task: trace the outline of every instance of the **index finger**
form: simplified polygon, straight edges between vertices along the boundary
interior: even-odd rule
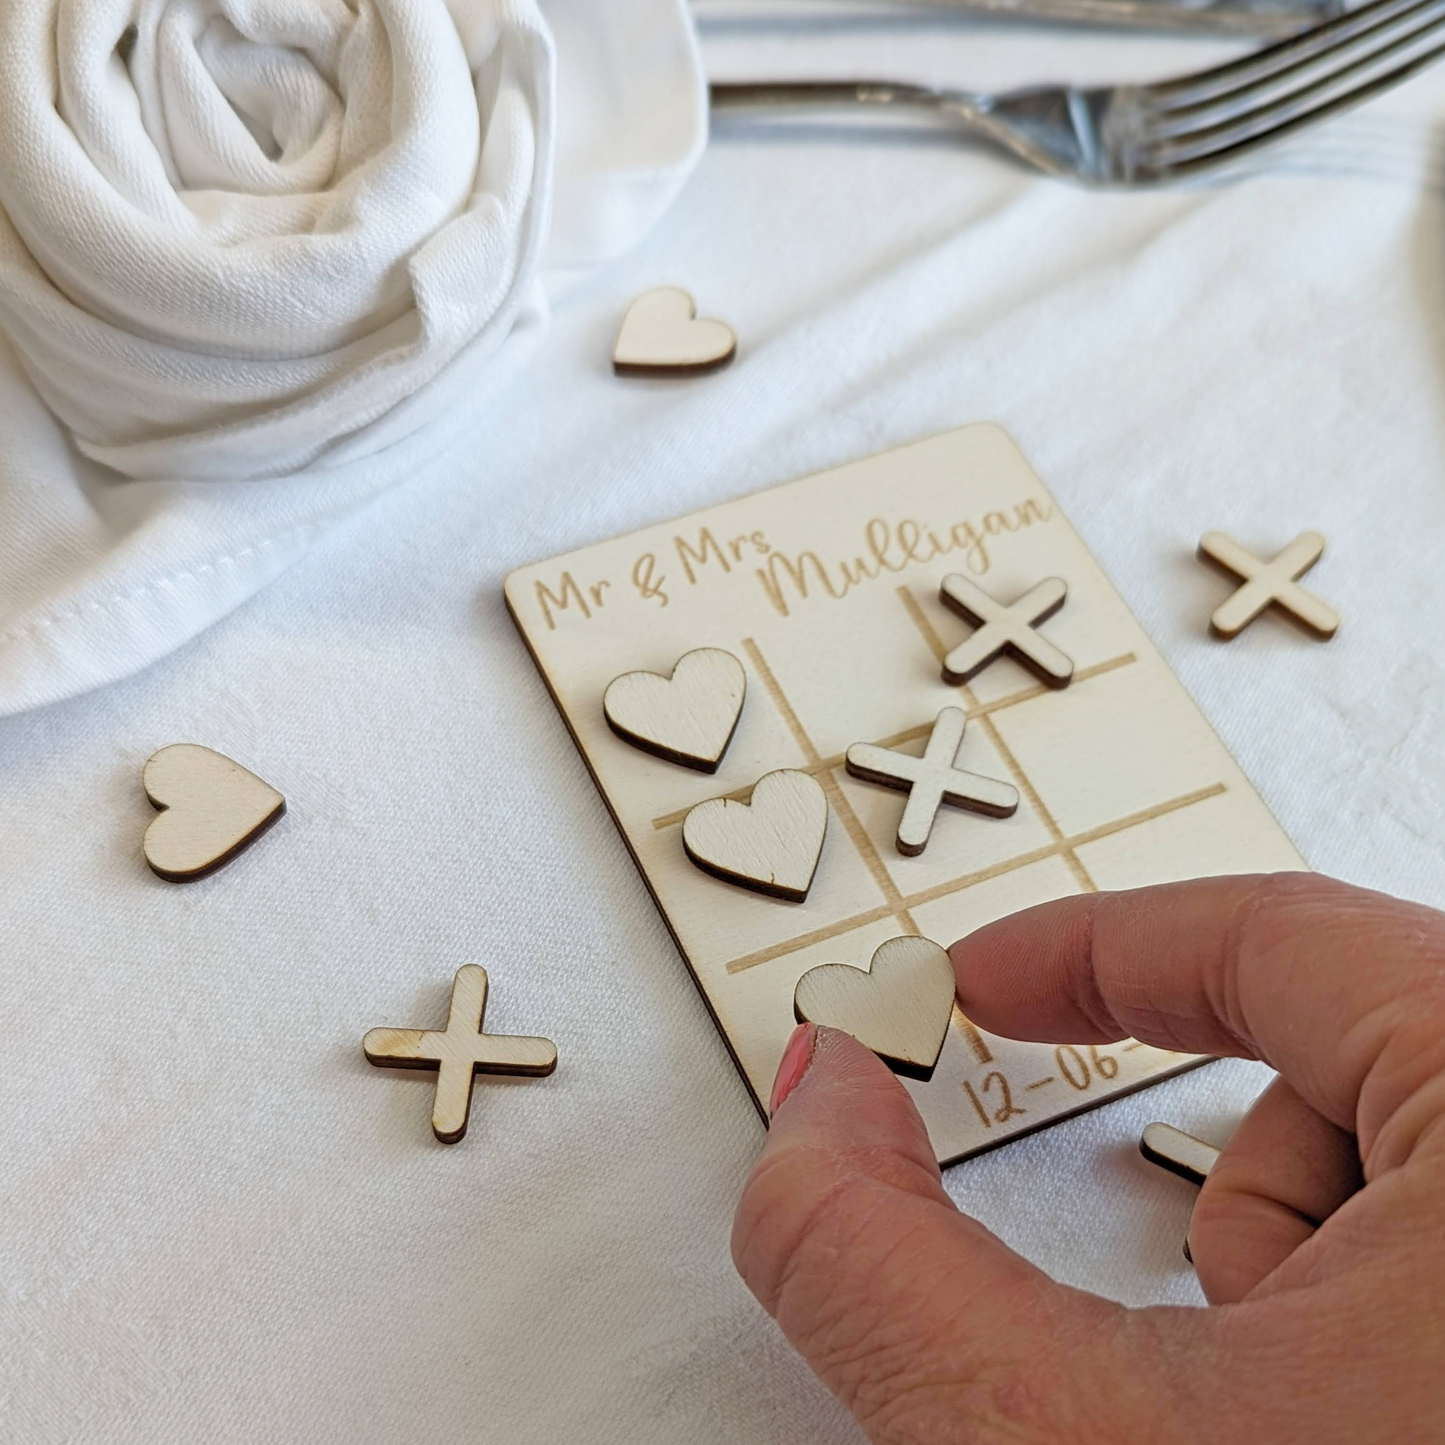
[[[1339,1126],[1359,1134],[1363,1159],[1386,1122],[1432,1078],[1445,1073],[1445,914],[1314,875],[1300,873],[1205,879],[1132,891],[1062,898],[990,924],[952,946],[960,1005],[980,1027],[1013,1038],[1057,1042],[1104,1042],[1128,1036],[1168,1049],[1260,1059],[1275,1067],[1313,1108]],[[1426,1122],[1422,1117],[1397,1144],[1407,1152]]]

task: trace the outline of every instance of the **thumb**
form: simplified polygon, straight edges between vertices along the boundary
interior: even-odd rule
[[[906,1090],[877,1058],[845,1033],[803,1024],[783,1056],[773,1126],[737,1209],[732,1242],[734,1260],[744,1280],[820,1378],[855,1413],[873,1441],[894,1445],[939,1441],[1038,1441],[1065,1439],[1081,1418],[1129,1429],[1121,1438],[1174,1438],[1186,1406],[1174,1366],[1198,1371],[1205,1342],[1194,1311],[1126,1311],[1101,1299],[1057,1284],[955,1208],[945,1192],[924,1126]]]

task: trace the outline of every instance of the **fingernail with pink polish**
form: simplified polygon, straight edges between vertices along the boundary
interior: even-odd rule
[[[816,1030],[811,1023],[802,1023],[797,1026],[791,1035],[780,1062],[773,1087],[769,1107],[769,1117],[774,1116],[788,1096],[802,1079],[812,1059]]]

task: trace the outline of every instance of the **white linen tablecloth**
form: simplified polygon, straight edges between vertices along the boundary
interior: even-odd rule
[[[640,250],[554,295],[554,328],[502,402],[457,420],[458,440],[224,621],[140,676],[0,724],[0,1440],[27,1445],[269,1445],[276,1443],[795,1445],[860,1438],[735,1279],[726,1251],[731,1209],[762,1132],[738,1078],[502,606],[501,580],[510,567],[980,417],[1008,426],[1312,864],[1356,881],[1445,904],[1445,673],[1435,629],[1445,606],[1445,216],[1437,128],[1445,97],[1434,75],[1254,166],[1244,179],[1148,194],[1085,194],[941,138],[913,141],[821,123],[783,133],[728,121],[674,208]],[[1260,1067],[1220,1063],[950,1170],[951,1194],[1015,1246],[1068,1280],[1130,1302],[1200,1300],[1180,1250],[1192,1192],[1137,1157],[1139,1128],[1158,1117],[1219,1141],[1264,1079]],[[803,38],[786,22],[748,29],[722,19],[705,33],[717,74],[880,71],[969,82],[1050,74],[1165,73],[1216,48],[922,23],[897,32],[846,19]],[[230,869],[184,890],[150,876],[137,849],[151,812],[138,783],[145,757],[179,739],[208,743],[252,767],[288,796],[284,821]],[[440,1021],[452,972],[468,960],[492,970],[491,1029],[552,1036],[561,1062],[550,1080],[479,1082],[468,1139],[445,1149],[430,1137],[430,1079],[369,1068],[359,1046],[369,1026]],[[1345,618],[1328,646],[1265,619],[1228,647],[1206,639],[1203,623],[1226,585],[1191,556],[1210,526],[1265,552],[1316,526],[1331,540],[1311,583]],[[682,283],[741,335],[739,361],[722,375],[678,384],[614,380],[607,356],[620,311],[641,289]]]

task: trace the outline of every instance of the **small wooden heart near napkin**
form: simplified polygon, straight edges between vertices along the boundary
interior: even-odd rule
[[[270,828],[285,813],[285,797],[238,763],[208,748],[194,744],[177,744],[161,749],[146,762],[142,784],[151,803],[161,811],[145,833],[142,852],[155,874],[172,882],[195,881],[223,866]]]
[[[679,288],[664,287],[645,293],[632,304],[625,316],[614,348],[613,363],[616,374],[659,377],[694,376],[717,370],[731,362],[737,351],[737,338],[731,327],[720,321],[696,316],[696,304],[689,293]]]

